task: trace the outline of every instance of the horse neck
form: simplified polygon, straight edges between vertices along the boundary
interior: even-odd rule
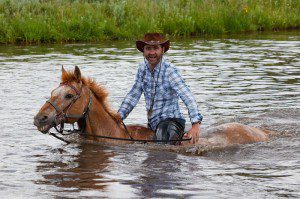
[[[89,111],[86,123],[86,132],[89,134],[102,136],[106,136],[124,138],[126,137],[124,129],[120,126],[120,124],[116,122],[114,118],[107,112],[102,104],[97,99],[93,94],[92,99],[92,104]]]

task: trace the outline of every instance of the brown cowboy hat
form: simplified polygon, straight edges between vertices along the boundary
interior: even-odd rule
[[[147,45],[160,45],[164,47],[164,52],[167,52],[169,49],[170,45],[170,41],[165,39],[165,38],[162,34],[158,33],[148,33],[144,36],[144,40],[140,40],[136,41],[136,46],[139,51],[143,52],[144,50],[144,46]]]

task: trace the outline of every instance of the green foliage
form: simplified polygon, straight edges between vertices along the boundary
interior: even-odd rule
[[[0,43],[38,43],[61,42],[96,41],[111,39],[129,39],[141,37],[147,32],[161,32],[173,36],[187,37],[192,36],[214,35],[252,31],[273,30],[295,28],[300,28],[300,1],[290,0],[66,0],[62,1],[58,0],[0,0]]]

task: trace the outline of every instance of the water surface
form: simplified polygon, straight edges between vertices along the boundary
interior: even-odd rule
[[[0,137],[0,195],[6,198],[47,198],[68,197],[151,198],[163,197],[218,198],[299,198],[300,176],[300,55],[300,39],[299,32],[280,32],[270,34],[235,36],[229,38],[209,39],[190,39],[172,41],[170,50],[165,57],[179,68],[184,78],[194,94],[204,118],[202,129],[225,122],[235,121],[276,131],[279,134],[267,142],[233,147],[228,149],[208,151],[204,153],[176,152],[162,146],[148,146],[137,144],[129,146],[116,146],[99,144],[77,143],[67,145],[52,137],[39,133],[32,124],[34,115],[49,96],[51,90],[59,85],[62,65],[71,70],[77,64],[84,75],[94,78],[108,89],[111,106],[116,110],[131,87],[138,65],[143,59],[131,41],[119,42],[106,42],[99,44],[79,44],[28,46],[0,46],[0,118],[2,122]],[[138,105],[126,120],[127,124],[137,123],[147,124],[143,97]],[[183,111],[188,121],[187,109],[181,104]]]

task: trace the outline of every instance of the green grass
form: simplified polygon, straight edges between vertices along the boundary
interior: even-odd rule
[[[161,32],[173,37],[182,37],[225,34],[271,30],[300,29],[300,1],[294,0],[97,0],[60,0],[0,0],[0,43],[34,43],[85,42],[106,40],[127,39],[139,38],[148,32]]]

